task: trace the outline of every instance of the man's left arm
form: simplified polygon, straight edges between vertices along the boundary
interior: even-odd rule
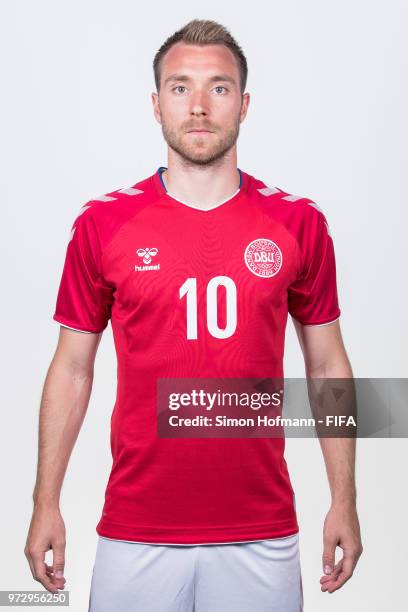
[[[323,453],[331,494],[331,505],[325,519],[323,533],[323,551],[322,560],[324,576],[320,579],[322,592],[333,592],[341,587],[352,575],[359,558],[363,551],[356,505],[355,465],[356,445],[355,438],[318,437]],[[304,358],[307,378],[352,378],[353,374],[343,342],[338,320],[326,325],[303,325],[294,319],[293,320]],[[335,565],[335,554],[337,545],[343,550],[343,557]]]

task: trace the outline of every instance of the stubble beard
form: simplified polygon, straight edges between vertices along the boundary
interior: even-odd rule
[[[220,138],[214,138],[214,136],[203,136],[201,139],[199,136],[189,137],[193,141],[189,144],[186,143],[185,130],[176,131],[172,129],[162,120],[162,132],[165,140],[169,147],[175,151],[187,165],[207,166],[216,164],[221,159],[225,157],[236,142],[238,138],[240,125],[238,121],[224,132]],[[206,143],[210,139],[215,141],[210,147]]]

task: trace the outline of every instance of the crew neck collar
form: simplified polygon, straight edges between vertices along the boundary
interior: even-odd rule
[[[164,166],[160,166],[152,177],[153,184],[159,196],[164,198],[166,200],[192,210],[204,213],[209,212],[227,207],[241,197],[243,193],[247,191],[248,183],[248,175],[240,169],[237,168],[240,178],[240,182],[239,187],[236,192],[224,200],[215,204],[209,208],[205,209],[195,206],[187,202],[178,199],[174,197],[167,190],[161,175],[168,168]]]

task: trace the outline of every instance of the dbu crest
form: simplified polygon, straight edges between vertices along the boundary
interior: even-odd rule
[[[282,254],[280,248],[272,240],[265,238],[259,238],[249,243],[245,250],[244,256],[245,264],[252,273],[258,276],[267,278],[275,276],[279,271],[282,265]]]

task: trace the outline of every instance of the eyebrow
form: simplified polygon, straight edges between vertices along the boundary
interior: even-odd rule
[[[236,81],[230,76],[226,74],[222,74],[218,75],[210,76],[209,82],[217,82],[221,81],[224,82],[228,82],[232,84],[236,84]],[[173,74],[168,77],[164,82],[164,86],[169,82],[179,81],[186,82],[191,81],[191,77],[187,75],[179,74]]]

